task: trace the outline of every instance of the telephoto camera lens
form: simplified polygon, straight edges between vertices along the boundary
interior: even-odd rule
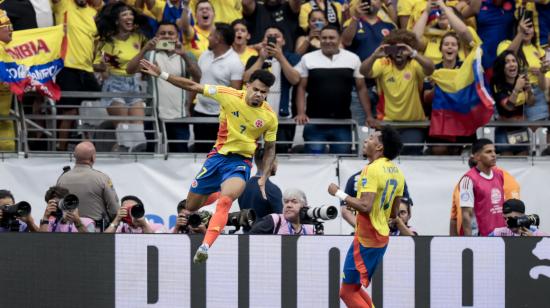
[[[130,214],[133,218],[138,219],[143,218],[145,213],[144,208],[145,207],[141,204],[136,204],[130,208]]]
[[[69,194],[59,201],[58,206],[62,211],[72,211],[78,208],[79,202],[79,200],[77,196],[73,194]]]
[[[308,216],[312,219],[332,220],[336,218],[338,214],[338,211],[336,207],[331,205],[323,205],[325,206],[317,207],[312,207],[308,208],[307,213],[306,211],[307,215]]]

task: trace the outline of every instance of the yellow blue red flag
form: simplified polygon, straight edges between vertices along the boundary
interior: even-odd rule
[[[430,136],[441,137],[469,136],[475,133],[478,128],[488,123],[493,115],[495,103],[488,89],[485,84],[481,62],[481,57],[482,53],[481,49],[478,45],[466,58],[459,69],[437,69],[431,77],[435,83],[431,117]]]
[[[12,41],[8,43],[0,43],[1,48],[0,53],[0,80],[9,84],[11,91],[17,95],[21,95],[26,92],[34,91],[57,100],[60,98],[60,91],[58,86],[54,82],[54,78],[59,71],[63,68],[67,42],[63,25],[32,29],[13,32]]]

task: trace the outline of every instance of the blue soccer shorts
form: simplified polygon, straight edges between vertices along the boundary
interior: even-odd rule
[[[362,284],[365,288],[369,285],[378,263],[383,259],[387,246],[376,248],[364,247],[355,236],[351,246],[348,251],[344,264],[342,282],[348,284]]]
[[[200,171],[192,182],[190,191],[197,194],[206,195],[219,191],[222,183],[227,179],[233,177],[237,177],[241,178],[246,182],[250,177],[250,173],[252,165],[251,160],[243,156],[234,154],[224,155],[217,153],[207,158]]]

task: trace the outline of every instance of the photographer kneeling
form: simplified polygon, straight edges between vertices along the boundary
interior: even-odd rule
[[[208,222],[211,215],[209,212],[202,211],[198,212],[194,212],[190,211],[185,208],[186,200],[183,200],[178,204],[177,209],[177,216],[176,225],[168,232],[171,233],[194,234],[205,234],[207,229],[207,223],[204,221]]]
[[[164,226],[156,223],[150,223],[144,218],[145,212],[142,201],[136,196],[129,195],[121,198],[121,206],[119,209],[115,218],[109,226],[104,232],[109,233],[165,233]]]
[[[39,227],[35,225],[32,215],[31,217],[31,206],[27,202],[23,201],[16,204],[12,193],[8,190],[0,190],[0,232],[37,232]]]
[[[521,200],[515,199],[509,199],[503,203],[503,215],[508,227],[503,227],[495,228],[488,236],[548,236],[537,228],[540,222],[538,215],[534,214],[529,215],[525,215],[525,205]]]
[[[63,232],[74,233],[79,232],[83,233],[90,232],[95,232],[95,223],[92,219],[86,218],[80,218],[78,209],[79,201],[77,196],[69,193],[68,189],[58,186],[54,186],[49,188],[45,195],[45,201],[47,205],[43,218],[40,221],[40,232]]]
[[[298,235],[309,235],[316,234],[313,225],[307,225],[301,224],[300,217],[300,212],[302,208],[307,206],[307,200],[304,192],[298,189],[287,189],[283,195],[283,214],[271,214],[264,217],[253,225],[249,234],[261,234]]]

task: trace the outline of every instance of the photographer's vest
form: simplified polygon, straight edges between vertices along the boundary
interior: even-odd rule
[[[479,171],[476,167],[472,167],[466,174],[473,182],[474,202],[474,209],[479,231],[479,235],[486,236],[496,228],[501,227],[505,227],[506,223],[502,215],[502,208],[504,200],[504,192],[503,188],[504,184],[503,174],[501,170],[494,168],[492,170],[493,174],[493,178],[489,180],[481,176]]]
[[[274,226],[273,234],[286,235],[311,235],[315,234],[313,225],[306,225],[302,224],[300,233],[296,233],[293,228],[291,223],[286,220],[282,214],[269,214],[273,220]]]

